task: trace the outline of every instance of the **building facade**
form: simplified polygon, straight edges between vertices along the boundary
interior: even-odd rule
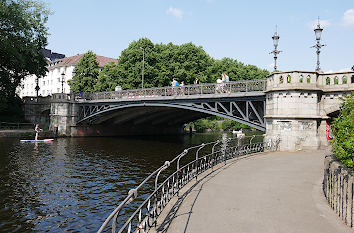
[[[38,84],[39,88],[38,95],[44,97],[49,96],[56,93],[63,93],[70,94],[70,87],[68,81],[72,79],[74,70],[76,66],[84,54],[79,54],[74,56],[69,57],[65,57],[61,59],[57,59],[53,61],[48,60],[48,72],[46,76],[38,78]],[[21,87],[18,91],[18,93],[21,98],[26,97],[32,97],[36,96],[37,77],[34,75],[30,75],[25,78],[22,83]],[[101,56],[97,56],[97,61],[101,70],[103,66],[110,62],[117,63],[117,59],[110,58]]]

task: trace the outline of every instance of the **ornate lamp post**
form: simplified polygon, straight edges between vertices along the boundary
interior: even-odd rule
[[[143,53],[142,68],[142,89],[144,89],[144,48],[142,47],[139,48],[142,49]]]
[[[65,80],[64,81],[65,75],[65,74],[63,71],[61,75],[62,77],[61,83],[62,85],[62,93],[64,93],[63,87]]]
[[[272,38],[273,40],[274,50],[269,54],[274,54],[274,71],[278,70],[277,69],[277,57],[278,59],[277,55],[281,52],[282,52],[282,51],[277,50],[279,39],[280,38],[277,32],[277,28],[276,26],[276,30]]]
[[[320,59],[319,61],[320,50],[323,46],[327,46],[324,44],[320,44],[321,36],[323,29],[320,25],[319,19],[318,17],[318,22],[317,26],[314,30],[316,38],[317,43],[313,46],[310,48],[315,48],[317,49],[316,54],[317,52],[317,61],[316,72],[322,72],[320,68]]]

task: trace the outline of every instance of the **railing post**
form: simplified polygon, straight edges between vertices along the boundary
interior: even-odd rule
[[[196,171],[196,177],[195,175],[197,181],[198,171],[198,166],[199,152],[201,149],[205,147],[205,146],[204,142],[198,149],[196,153],[196,164],[195,162],[196,166],[196,169],[195,167]]]
[[[248,81],[246,81],[246,90],[244,91],[248,92]]]

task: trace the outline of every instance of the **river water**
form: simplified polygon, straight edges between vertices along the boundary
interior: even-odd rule
[[[0,193],[1,197],[0,204],[0,232],[95,232],[110,213],[126,195],[128,191],[136,186],[149,174],[162,165],[164,161],[170,160],[189,146],[217,140],[222,134],[198,134],[191,136],[187,135],[181,136],[133,138],[111,137],[77,138],[60,138],[51,143],[20,143],[18,138],[0,138]]]

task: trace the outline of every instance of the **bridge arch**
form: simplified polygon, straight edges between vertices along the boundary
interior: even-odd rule
[[[263,118],[264,112],[259,110],[264,110],[264,101],[253,102],[251,101],[244,101],[243,107],[240,103],[230,101],[232,102],[208,102],[194,103],[190,102],[180,103],[176,102],[166,103],[158,102],[128,103],[124,104],[124,103],[114,105],[110,104],[103,104],[100,106],[82,106],[81,113],[81,118],[76,124],[94,124],[101,123],[110,119],[114,118],[119,111],[124,111],[128,109],[135,109],[138,111],[140,107],[148,110],[152,108],[158,108],[162,111],[169,109],[175,109],[175,113],[179,112],[180,119],[174,119],[174,123],[182,125],[185,123],[201,118],[214,115],[222,117],[236,121],[265,132],[265,125]],[[193,113],[200,113],[198,114],[191,114]],[[261,106],[258,105],[262,102]],[[148,113],[144,115],[150,114]]]

